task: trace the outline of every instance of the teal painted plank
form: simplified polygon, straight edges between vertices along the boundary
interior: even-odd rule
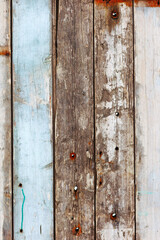
[[[14,87],[13,91],[14,95],[14,181],[14,236],[16,240],[22,239],[33,240],[48,240],[53,239],[53,167],[52,130],[52,67],[51,63],[52,45],[52,33],[51,0],[25,0],[21,1],[17,0],[13,0],[13,76]],[[23,228],[23,232],[19,229]]]

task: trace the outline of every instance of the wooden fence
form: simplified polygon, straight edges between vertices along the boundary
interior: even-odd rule
[[[158,0],[0,0],[0,240],[83,240],[160,240],[160,45],[160,9]]]

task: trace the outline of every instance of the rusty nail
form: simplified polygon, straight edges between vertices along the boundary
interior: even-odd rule
[[[71,160],[75,160],[76,158],[76,153],[72,152],[71,154],[70,152],[70,158]]]
[[[73,235],[78,236],[80,236],[82,234],[82,230],[80,224],[79,224],[73,228],[72,231]]]
[[[117,19],[118,18],[118,14],[117,11],[113,10],[111,14],[111,16],[113,19]]]
[[[112,213],[110,216],[111,220],[116,220],[117,215],[115,214],[117,213]]]

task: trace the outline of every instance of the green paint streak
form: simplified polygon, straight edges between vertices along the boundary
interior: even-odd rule
[[[23,189],[22,190],[23,198],[22,209],[22,213],[21,226],[21,230],[23,230],[23,212],[25,200],[25,195]]]

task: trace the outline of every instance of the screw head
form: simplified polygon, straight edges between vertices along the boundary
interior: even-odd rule
[[[119,116],[119,112],[116,112],[115,115],[118,116]]]
[[[75,230],[77,233],[79,230],[79,228],[77,226]]]

